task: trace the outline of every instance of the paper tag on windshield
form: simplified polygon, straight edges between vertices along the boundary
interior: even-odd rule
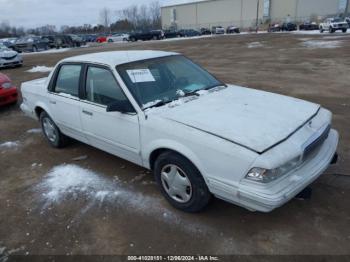
[[[152,82],[156,81],[149,69],[134,69],[132,70],[127,70],[127,72],[130,78],[133,83],[148,82]]]

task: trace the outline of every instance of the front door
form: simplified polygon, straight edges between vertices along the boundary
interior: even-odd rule
[[[139,126],[139,120],[136,112],[129,113],[111,112],[106,111],[107,105],[117,101],[127,100],[127,98],[118,84],[109,68],[97,66],[88,66],[86,70],[85,89],[85,98],[81,104],[81,118],[83,130],[88,138],[90,144],[96,147],[130,161],[138,164],[142,164],[140,153]]]

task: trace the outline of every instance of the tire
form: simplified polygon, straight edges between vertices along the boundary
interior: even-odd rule
[[[347,29],[342,29],[342,32],[345,33],[347,32]]]
[[[152,39],[155,40],[159,40],[159,37],[155,36],[154,35]]]
[[[136,40],[133,36],[132,38],[131,36],[130,41],[135,42]]]
[[[32,52],[38,52],[38,48],[35,46],[32,47]]]
[[[207,206],[211,198],[211,194],[202,176],[196,167],[186,158],[176,153],[170,151],[161,154],[156,160],[154,166],[154,175],[162,193],[171,205],[180,210],[191,213],[199,212]],[[171,170],[175,170],[175,176],[171,175]],[[177,182],[174,180],[174,176],[178,177]],[[162,174],[169,172],[168,176]],[[170,177],[172,185],[168,182]],[[179,189],[177,186],[184,187]]]
[[[334,33],[336,31],[331,27],[330,26],[329,31],[330,33]]]
[[[108,40],[109,43],[113,43],[114,41],[111,39]]]
[[[68,137],[61,133],[60,131],[54,122],[48,114],[45,111],[40,114],[40,121],[43,133],[45,137],[51,146],[55,148],[62,148],[67,145],[68,141]],[[45,125],[50,125],[50,128],[52,128],[51,132],[49,132],[49,128]]]

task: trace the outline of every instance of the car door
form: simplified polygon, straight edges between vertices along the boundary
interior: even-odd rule
[[[96,147],[130,161],[138,164],[142,164],[140,153],[139,120],[136,111],[127,113],[115,112],[107,112],[107,106],[118,101],[130,103],[115,78],[112,72],[108,67],[93,65],[88,65],[85,67],[84,96],[81,106],[81,118],[83,130],[88,139],[90,144]]]
[[[80,105],[79,92],[83,70],[82,64],[63,64],[58,67],[53,76],[50,84],[48,98],[49,98],[50,116],[63,133],[82,142],[88,142],[83,132],[80,117]]]

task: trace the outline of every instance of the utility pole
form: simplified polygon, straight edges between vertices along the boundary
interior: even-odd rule
[[[257,0],[257,7],[256,22],[256,32],[258,32],[258,26],[259,20],[258,22],[259,18],[259,6],[260,0]]]
[[[349,4],[350,0],[346,0],[346,4],[344,13],[344,17],[346,17],[348,15],[349,9]]]

